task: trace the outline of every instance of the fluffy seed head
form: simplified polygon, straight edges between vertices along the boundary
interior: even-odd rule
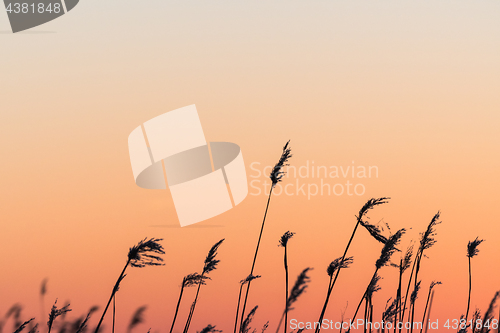
[[[477,255],[479,252],[478,248],[477,247],[485,240],[479,240],[477,236],[476,239],[472,241],[469,241],[467,247],[467,257],[471,258]]]
[[[163,259],[158,255],[165,254],[163,247],[159,242],[163,239],[158,239],[152,238],[148,240],[146,238],[137,244],[129,249],[128,257],[131,266],[135,267],[156,266],[163,265]]]
[[[289,145],[290,141],[288,141],[283,148],[283,150],[279,160],[274,167],[269,176],[272,182],[272,187],[275,187],[278,182],[281,182],[282,178],[285,174],[284,170],[283,172],[283,167],[288,166],[288,161],[292,156],[291,152],[291,148],[289,148]]]

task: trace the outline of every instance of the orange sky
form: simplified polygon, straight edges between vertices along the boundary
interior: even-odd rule
[[[348,167],[353,165],[377,166],[379,176],[368,179],[324,179],[330,183],[362,183],[367,191],[362,195],[273,196],[255,272],[264,277],[253,284],[248,306],[260,305],[253,323],[258,329],[268,320],[273,331],[283,307],[284,291],[283,249],[277,246],[279,237],[289,229],[297,234],[289,242],[290,284],[304,267],[313,267],[310,286],[288,317],[306,321],[317,320],[328,284],[327,265],[341,255],[353,228],[357,211],[371,197],[391,196],[390,203],[371,212],[371,222],[388,222],[393,230],[408,228],[401,247],[418,238],[436,212],[441,210],[443,223],[438,226],[437,244],[423,258],[421,277],[424,292],[433,279],[444,283],[436,288],[433,317],[457,319],[467,306],[467,242],[477,236],[486,239],[473,263],[473,306],[485,310],[498,285],[497,255],[500,249],[496,239],[500,233],[497,221],[499,146],[500,30],[497,19],[500,9],[499,2],[436,1],[405,4],[395,1],[380,3],[283,2],[254,4],[214,3],[153,3],[155,10],[127,0],[116,9],[110,3],[88,0],[80,3],[70,14],[33,30],[40,33],[9,34],[6,14],[0,13],[2,55],[0,61],[2,182],[0,197],[2,264],[0,291],[0,314],[17,301],[24,305],[23,317],[40,317],[39,285],[45,277],[49,279],[45,305],[46,313],[55,299],[61,304],[70,299],[73,310],[69,319],[82,315],[94,304],[104,305],[126,258],[128,248],[144,237],[164,238],[166,266],[129,270],[117,297],[118,332],[124,331],[135,308],[147,304],[146,321],[137,331],[168,332],[183,275],[201,270],[206,253],[217,240],[226,238],[219,251],[220,266],[202,290],[192,325],[193,332],[211,323],[226,332],[231,332],[240,281],[248,274],[266,202],[266,195],[250,195],[233,210],[189,228],[179,228],[169,191],[144,190],[134,185],[126,139],[134,128],[157,115],[187,105],[196,104],[207,140],[235,142],[241,147],[250,180],[266,181],[249,167],[257,161],[261,168],[276,163],[284,143],[291,138],[294,167],[309,165]],[[381,246],[360,229],[348,254],[355,256],[353,267],[341,273],[326,318],[338,319],[348,300],[347,316],[351,316],[372,273]],[[377,316],[395,291],[397,275],[395,268],[382,268],[381,290],[374,298]],[[187,290],[176,329],[181,331],[195,288]],[[319,184],[321,179],[288,177],[282,184]],[[422,292],[415,310],[420,318],[425,298]]]

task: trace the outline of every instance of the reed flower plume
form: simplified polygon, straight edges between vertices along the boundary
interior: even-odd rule
[[[303,270],[299,275],[290,293],[290,295],[287,302],[285,311],[289,311],[293,310],[292,306],[305,291],[310,280],[309,276],[307,276],[307,273],[313,269],[308,267]]]
[[[148,240],[146,238],[142,240],[136,245],[130,248],[128,255],[128,258],[132,267],[136,267],[155,266],[163,265],[163,259],[159,255],[165,254],[163,247],[159,242],[163,239],[158,239],[152,238]]]
[[[393,254],[397,249],[396,247],[399,243],[406,230],[404,228],[399,230],[387,240],[381,252],[381,254],[379,258],[376,262],[376,266],[377,270],[385,266],[389,263],[390,259]]]
[[[93,312],[97,311],[96,307],[92,307],[84,319],[78,322],[78,325],[74,325],[75,330],[73,331],[76,333],[81,333],[85,332],[89,320]]]
[[[413,306],[415,302],[418,297],[419,289],[420,291],[421,281],[419,281],[414,289],[411,294],[410,300],[410,304]]]
[[[51,330],[53,325],[54,320],[58,317],[72,310],[69,308],[70,304],[66,304],[66,305],[59,309],[58,309],[56,305],[57,303],[57,299],[52,307],[49,315],[49,319],[47,323],[48,327],[48,332],[50,333]]]
[[[197,273],[193,273],[188,275],[184,277],[182,282],[181,287],[180,293],[176,307],[176,308],[170,331],[170,333],[172,333],[175,324],[179,309],[183,294],[184,288],[202,284],[202,286],[206,284],[205,280],[210,278]]]
[[[210,325],[208,325],[200,331],[196,332],[199,333],[219,333],[223,331],[221,330],[217,330],[216,327],[209,324]]]
[[[467,308],[465,317],[465,321],[467,322],[469,310],[470,308],[471,292],[472,286],[472,276],[471,259],[479,253],[479,251],[478,246],[485,240],[479,240],[477,236],[476,239],[472,241],[469,241],[467,247],[467,252],[469,271],[469,280],[468,299]]]
[[[241,327],[243,333],[248,333],[250,330],[250,324],[253,319],[254,316],[258,307],[259,306],[255,306],[248,314]]]
[[[486,312],[484,314],[482,323],[490,322],[494,319],[493,311],[495,307],[495,304],[500,296],[500,291],[497,291],[491,301]],[[488,325],[482,325],[481,331],[479,332],[483,333],[487,333],[490,332],[490,327],[485,327]]]
[[[365,221],[360,221],[360,224],[369,232],[372,237],[383,244],[385,244],[387,242],[387,238],[386,237],[382,235],[382,233],[381,229],[377,226],[371,224]]]
[[[425,232],[421,234],[420,246],[419,249],[420,255],[422,255],[424,250],[428,249],[433,246],[436,242],[435,238],[436,234],[436,233],[435,227],[442,222],[439,220],[440,216],[440,212],[437,212],[432,219],[427,228]]]
[[[19,333],[24,330],[29,323],[35,319],[36,318],[32,318],[27,321],[26,321],[19,326],[14,332],[15,333]]]
[[[479,240],[477,236],[476,239],[472,241],[469,241],[467,247],[467,257],[470,258],[471,258],[477,255],[479,252],[478,248],[477,247],[485,240]]]
[[[146,238],[138,242],[138,244],[130,248],[127,257],[126,263],[113,288],[109,299],[97,326],[96,327],[94,332],[98,333],[110,304],[119,288],[121,282],[125,276],[125,272],[129,265],[133,267],[142,268],[146,266],[158,266],[163,265],[163,259],[159,256],[165,254],[164,248],[160,243],[161,239],[152,238],[148,239]]]
[[[295,233],[288,231],[281,236],[281,237],[279,241],[279,246],[284,247],[286,248],[288,241],[292,238]]]
[[[353,256],[346,258],[343,259],[342,257],[337,258],[331,262],[327,268],[327,273],[330,278],[332,278],[335,272],[342,268],[348,268],[353,262]]]
[[[289,146],[290,141],[288,141],[283,148],[282,154],[279,160],[274,167],[270,174],[270,178],[272,182],[272,187],[276,186],[278,182],[281,182],[282,178],[285,174],[285,170],[284,172],[283,169],[285,166],[289,166],[288,161],[292,156],[291,152],[291,148]]]
[[[278,331],[284,319],[289,311],[293,310],[292,306],[305,291],[310,280],[309,276],[306,274],[313,269],[308,267],[303,270],[299,275],[294,285],[291,290],[288,298],[286,304],[285,309],[280,319],[277,330]],[[285,327],[287,327],[288,322],[285,322]]]
[[[371,280],[367,288],[365,297],[367,298],[365,299],[370,299],[373,295],[373,294],[381,289],[378,283],[380,281],[381,277],[377,274],[375,274],[375,275]]]
[[[377,206],[382,204],[387,203],[390,198],[386,197],[380,198],[373,198],[367,201],[363,207],[359,211],[357,218],[360,224],[369,232],[372,237],[383,244],[387,241],[386,237],[382,235],[382,231],[379,227],[374,225],[363,219],[367,219],[367,213],[372,209]]]
[[[200,279],[203,281],[207,274],[208,274],[217,268],[217,266],[220,260],[216,259],[218,249],[224,240],[225,239],[221,239],[221,240],[214,244],[209,251],[204,261],[204,265]],[[194,313],[198,298],[201,286],[205,283],[198,283],[198,286],[194,301],[193,300],[184,329],[183,333],[187,333]]]
[[[135,312],[132,317],[127,329],[127,332],[131,332],[133,328],[140,324],[144,322],[144,313],[147,308],[147,306],[140,306]]]
[[[356,224],[342,256],[340,260],[342,262],[346,257],[347,253],[355,235],[359,225],[361,224],[377,241],[384,243],[386,242],[386,238],[382,235],[380,229],[377,227],[372,225],[366,221],[368,212],[377,206],[387,203],[389,199],[388,197],[382,197],[380,198],[372,198],[367,201],[361,208],[358,213],[356,217]],[[318,322],[322,322],[334,287],[340,272],[343,267],[339,266],[336,270],[335,276],[330,278],[329,284],[326,297]],[[317,325],[314,333],[319,333],[321,329],[321,325]]]
[[[477,323],[479,319],[480,321],[481,315],[481,313],[479,309],[477,307],[472,317],[472,323]],[[472,333],[475,333],[479,331],[475,324],[472,328]]]
[[[382,314],[382,321],[385,323],[389,322],[393,322],[396,317],[397,313],[397,299],[388,298],[385,308]]]
[[[207,274],[212,271],[215,270],[217,265],[220,261],[220,260],[215,259],[215,258],[217,254],[217,250],[224,240],[225,239],[222,239],[215,244],[214,244],[207,255],[207,256],[204,263],[205,263],[202,274],[203,275]]]
[[[249,275],[253,275],[254,270],[257,257],[263,232],[273,190],[277,183],[282,181],[282,179],[285,173],[283,170],[284,167],[289,165],[288,162],[292,156],[291,152],[291,148],[289,146],[290,141],[288,141],[283,148],[282,153],[278,161],[271,172],[270,177],[272,184],[269,193],[264,215],[262,222],[260,231],[252,264],[251,269]],[[246,286],[246,290],[242,308],[240,323],[240,332],[243,333],[242,328],[249,293],[251,285],[251,281],[250,280]]]

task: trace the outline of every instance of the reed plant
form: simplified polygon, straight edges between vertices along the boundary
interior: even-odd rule
[[[50,333],[55,319],[60,316],[61,316],[70,311],[73,311],[68,307],[71,305],[67,304],[59,309],[56,304],[57,304],[57,299],[52,307],[49,315],[49,319],[47,323],[48,329],[48,333]]]
[[[378,271],[383,267],[388,265],[391,257],[396,250],[397,252],[397,246],[399,243],[406,230],[404,228],[399,230],[393,235],[389,237],[381,251],[381,253],[375,264],[375,270],[373,275],[357,307],[352,319],[353,323],[355,321],[357,314],[363,302],[363,301],[367,301],[367,295],[369,294],[370,290],[374,288],[380,278],[378,275]],[[350,327],[348,331],[350,333]]]
[[[396,267],[399,272],[398,280],[398,284],[395,301],[396,301],[395,307],[394,326],[394,333],[396,333],[397,323],[402,322],[401,314],[402,314],[401,306],[402,304],[401,299],[402,301],[402,280],[404,272],[410,267],[412,261],[413,251],[413,243],[407,249],[403,257],[401,257],[399,264],[391,263],[391,266]]]
[[[421,261],[424,255],[424,251],[432,247],[436,242],[435,238],[436,232],[435,227],[442,222],[438,219],[440,218],[440,212],[437,212],[433,217],[427,227],[427,228],[421,235],[420,243],[415,257],[410,275],[402,309],[402,313],[401,318],[405,319],[404,318],[409,291],[411,290],[411,284],[413,278],[414,284],[413,290],[415,290],[417,284]],[[414,312],[413,310],[409,315],[409,320],[411,327],[410,332],[412,332]]]
[[[375,207],[383,204],[388,202],[389,198],[387,197],[383,197],[379,198],[373,198],[368,200],[363,206],[356,217],[356,223],[350,238],[345,249],[343,254],[340,260],[341,264],[345,260],[347,253],[355,235],[359,225],[361,225],[378,241],[383,243],[387,243],[387,238],[382,235],[380,229],[376,226],[371,224],[366,221],[367,215],[368,212]],[[334,287],[340,272],[342,265],[340,265],[336,271],[335,276],[330,278],[329,286],[327,292],[325,301],[322,308],[318,322],[321,323],[323,319]],[[316,326],[316,333],[319,333],[321,329],[321,325]]]
[[[153,238],[149,239],[145,238],[136,245],[130,248],[127,257],[127,261],[114,286],[112,292],[98,324],[95,329],[95,333],[98,333],[106,313],[112,300],[119,288],[121,282],[125,276],[126,269],[130,266],[140,268],[148,266],[158,266],[163,265],[163,259],[159,256],[165,254],[163,247],[159,242],[163,240]]]
[[[292,306],[299,298],[305,291],[310,280],[309,276],[306,274],[313,269],[308,267],[303,270],[298,276],[294,285],[291,290],[285,306],[285,309],[282,315],[278,324],[277,333],[283,321],[289,311],[293,310]],[[288,325],[288,322],[285,322],[285,332]]]
[[[217,250],[224,240],[225,239],[221,239],[221,240],[214,244],[209,251],[206,257],[204,262],[204,266],[201,274],[202,278],[200,279],[208,278],[207,275],[212,271],[216,269],[218,264],[220,260],[215,259],[217,255]],[[184,333],[187,333],[194,313],[198,298],[202,283],[199,283],[195,297],[190,309],[189,315],[184,328]]]
[[[133,328],[134,328],[138,325],[144,322],[144,312],[146,311],[147,307],[148,306],[142,306],[138,308],[137,308],[133,315],[132,314],[131,320],[127,328],[127,332],[132,332]]]
[[[443,284],[439,281],[432,281],[429,287],[426,303],[423,314],[422,321],[422,326],[420,330],[420,333],[422,333],[423,328],[427,325],[425,319],[426,319],[426,315],[429,304],[430,298],[433,291],[433,288],[437,285]]]
[[[236,333],[237,328],[239,311],[242,293],[243,287],[248,283],[253,280],[261,277],[260,275],[254,276],[255,275],[250,275],[245,278],[245,279],[240,281],[240,286],[239,290],[238,301],[237,305],[235,322],[234,329],[234,333]]]
[[[269,176],[271,180],[271,187],[269,192],[266,206],[264,215],[254,256],[249,276],[253,275],[254,270],[256,261],[265,224],[266,219],[273,190],[278,183],[281,182],[285,174],[284,167],[289,166],[288,161],[292,156],[291,152],[291,148],[289,146],[290,140],[283,146],[282,153],[277,163],[276,163]],[[244,319],[247,302],[251,284],[251,279],[246,285],[246,290],[244,299],[242,307],[240,325],[240,332],[243,333],[242,327]]]
[[[283,247],[284,249],[284,258],[285,280],[285,305],[287,304],[288,298],[288,272],[287,251],[287,245],[289,240],[293,237],[294,233],[289,231],[286,231],[281,237],[279,241],[279,246]],[[289,313],[285,312],[285,323],[288,323],[288,314]],[[286,333],[287,324],[284,327],[284,333]],[[276,332],[277,333],[278,333],[279,325]]]
[[[477,236],[476,239],[472,241],[469,241],[467,247],[468,266],[469,270],[468,272],[469,278],[469,282],[468,297],[467,308],[465,318],[465,322],[467,322],[470,305],[471,296],[472,282],[471,261],[471,259],[479,253],[478,246],[485,240],[479,240]]]
[[[172,333],[178,313],[180,307],[181,301],[183,294],[184,288],[193,286],[201,284],[206,284],[205,281],[209,277],[203,276],[197,273],[193,273],[188,275],[184,277],[181,286],[181,288],[175,312],[174,317],[171,324],[170,333]]]

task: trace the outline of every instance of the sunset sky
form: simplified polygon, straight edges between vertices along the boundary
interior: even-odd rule
[[[422,291],[416,303],[416,317],[420,321],[430,281],[443,281],[436,289],[431,318],[454,319],[466,312],[468,285],[467,242],[477,237],[485,239],[473,261],[472,312],[477,306],[484,312],[499,285],[500,223],[497,212],[499,199],[500,91],[500,1],[485,1],[295,1],[238,2],[226,1],[113,1],[83,0],[69,13],[47,24],[12,35],[6,12],[0,9],[0,150],[1,154],[0,229],[0,317],[16,302],[23,304],[22,320],[34,317],[44,324],[55,298],[60,306],[70,300],[72,310],[67,317],[72,320],[85,314],[93,304],[101,307],[89,325],[94,328],[127,257],[128,249],[145,237],[163,238],[165,267],[129,268],[117,296],[117,332],[124,332],[135,309],[146,304],[145,321],[133,332],[169,332],[183,275],[200,271],[209,248],[224,237],[218,256],[220,264],[202,290],[189,332],[199,331],[209,323],[226,332],[232,332],[240,281],[249,274],[267,198],[254,189],[269,181],[262,169],[277,162],[284,144],[291,139],[293,172],[283,179],[282,186],[313,188],[321,184],[362,184],[363,195],[273,195],[255,270],[262,278],[252,284],[247,309],[259,304],[252,326],[259,330],[269,319],[271,332],[275,330],[284,306],[283,248],[277,247],[280,236],[287,230],[297,233],[289,242],[288,253],[291,286],[303,268],[312,267],[310,285],[288,317],[310,322],[319,318],[328,283],[327,265],[343,253],[362,205],[372,197],[391,197],[390,202],[369,212],[370,222],[395,230],[407,228],[400,247],[404,249],[424,231],[434,214],[440,211],[442,223],[437,228],[436,243],[426,254],[421,266]],[[131,130],[155,116],[190,104],[196,105],[207,141],[229,141],[240,145],[250,185],[248,197],[231,211],[192,226],[180,228],[169,190],[145,190],[135,185],[126,142]],[[352,315],[374,270],[381,245],[360,228],[349,251],[355,264],[341,272],[325,318],[338,320],[347,303],[346,319]],[[378,174],[371,177],[301,177],[298,168],[315,165],[329,168],[376,167]],[[374,295],[376,318],[396,291],[397,269],[387,266],[381,270],[381,290]],[[196,288],[186,289],[174,332],[181,332]],[[43,278],[49,278],[42,319],[39,290]],[[105,332],[110,332],[111,316],[108,312]]]

